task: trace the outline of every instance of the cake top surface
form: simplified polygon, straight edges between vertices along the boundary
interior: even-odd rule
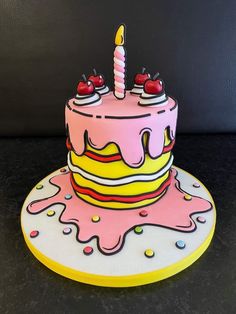
[[[79,106],[75,104],[75,98],[72,98],[68,103],[69,108],[76,113],[89,117],[111,119],[129,119],[146,117],[158,114],[163,113],[163,111],[173,110],[177,105],[176,101],[169,97],[168,98],[168,102],[157,106],[139,106],[138,101],[139,97],[127,93],[125,98],[121,100],[116,99],[112,93],[102,97],[102,105],[98,106]]]

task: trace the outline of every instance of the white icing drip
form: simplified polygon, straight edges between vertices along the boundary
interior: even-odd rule
[[[115,63],[119,65],[120,66],[125,67],[125,62],[116,58],[115,56],[113,59]]]
[[[99,94],[97,93],[95,93],[89,96],[85,95],[78,95],[77,93],[75,100],[74,98],[74,103],[77,105],[85,105],[96,106],[101,104],[102,102]]]
[[[116,70],[114,70],[114,74],[119,77],[124,78],[125,76],[125,74],[121,72],[119,72]]]
[[[121,179],[112,179],[100,178],[94,175],[90,174],[89,174],[77,166],[75,166],[71,163],[70,158],[70,151],[68,154],[68,165],[69,169],[73,172],[78,173],[84,177],[89,180],[95,181],[97,183],[104,185],[114,186],[131,183],[131,182],[142,181],[152,181],[164,175],[170,168],[173,162],[173,154],[171,157],[169,161],[164,168],[163,168],[158,172],[154,174],[138,175],[128,176]]]

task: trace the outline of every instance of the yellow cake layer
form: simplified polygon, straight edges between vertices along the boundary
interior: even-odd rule
[[[167,179],[169,175],[169,169],[160,177],[151,181],[146,181],[142,182],[138,181],[131,182],[120,185],[115,185],[111,186],[101,181],[100,183],[96,182],[96,178],[119,180],[117,179],[125,178],[136,175],[152,175],[157,173],[167,165],[171,158],[171,152],[164,153],[159,157],[153,160],[146,152],[144,162],[142,166],[138,168],[134,168],[130,167],[122,160],[106,162],[95,160],[85,155],[79,156],[71,150],[70,154],[70,158],[72,165],[81,169],[85,173],[83,176],[73,171],[73,178],[75,182],[79,187],[92,189],[98,193],[103,195],[130,196],[136,196],[156,191]],[[131,203],[127,203],[115,201],[100,201],[90,196],[77,192],[76,193],[79,197],[85,201],[97,206],[109,208],[120,209],[136,208],[139,207],[146,206],[158,200],[162,196],[158,196],[153,198]],[[86,148],[87,150],[103,156],[111,155],[119,153],[118,147],[112,143],[100,150],[96,150],[88,144]],[[165,146],[167,146],[170,142],[167,131],[165,131]],[[144,147],[146,146],[148,138],[147,134],[144,134],[143,139]],[[94,177],[90,179],[86,178],[86,173]]]
[[[168,162],[171,156],[171,152],[166,153],[162,155],[156,159],[151,159],[149,155],[145,153],[145,162],[141,167],[137,168],[132,168],[125,164],[122,160],[105,163],[98,161],[92,159],[84,155],[80,156],[76,155],[72,150],[71,153],[71,158],[72,164],[87,172],[99,177],[106,178],[116,179],[126,177],[133,175],[142,174],[150,174],[155,173],[164,167]]]
[[[134,182],[118,186],[108,186],[99,184],[84,178],[79,174],[75,173],[73,173],[73,177],[75,181],[79,186],[89,188],[99,193],[109,195],[127,196],[136,195],[147,193],[157,190],[162,183],[168,178],[169,172],[168,170],[164,175],[157,179],[152,181],[142,182]]]
[[[76,193],[78,196],[86,202],[96,206],[105,208],[110,209],[132,209],[146,206],[151,204],[155,202],[160,198],[161,198],[165,191],[162,194],[154,198],[141,201],[133,203],[129,203],[111,202],[105,202],[96,200],[93,198],[87,195],[81,194],[77,192]]]

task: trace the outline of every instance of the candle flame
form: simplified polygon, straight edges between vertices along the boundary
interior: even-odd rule
[[[120,46],[124,45],[125,35],[125,25],[123,24],[121,24],[118,29],[115,36],[115,44]]]

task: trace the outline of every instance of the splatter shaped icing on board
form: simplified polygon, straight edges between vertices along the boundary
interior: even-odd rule
[[[70,172],[62,173],[51,178],[49,182],[59,189],[54,195],[47,198],[35,200],[26,207],[29,214],[38,214],[56,204],[60,204],[64,206],[64,210],[59,218],[60,222],[66,224],[74,224],[77,228],[77,240],[82,243],[88,243],[92,238],[97,238],[97,246],[101,253],[108,255],[117,253],[121,250],[125,243],[126,234],[138,226],[151,225],[167,228],[182,232],[192,232],[196,229],[196,225],[192,218],[193,214],[206,212],[212,209],[212,205],[209,201],[197,196],[186,197],[186,193],[181,189],[179,181],[177,179],[177,173],[176,169],[171,169],[171,184],[166,194],[157,202],[151,205],[145,207],[145,215],[141,215],[144,209],[112,209],[112,210],[96,207],[86,203],[77,197],[74,192],[70,182]]]

